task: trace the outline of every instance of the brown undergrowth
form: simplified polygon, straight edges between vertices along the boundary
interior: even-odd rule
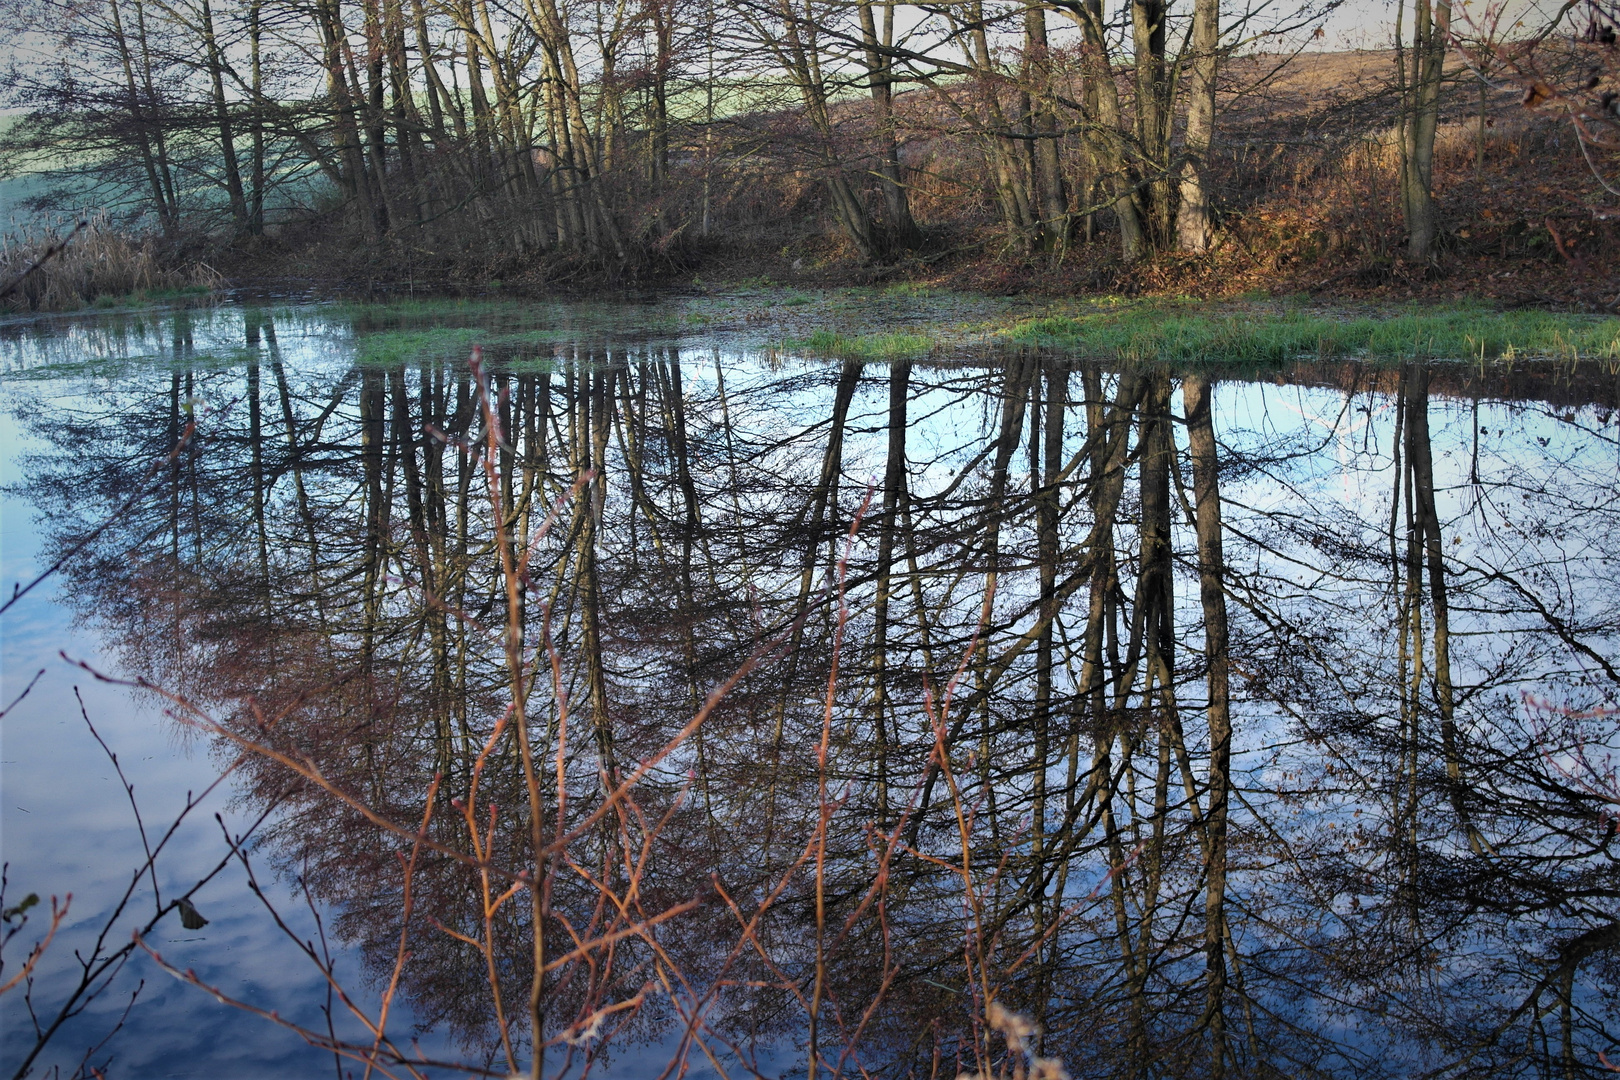
[[[378,234],[359,228],[342,206],[239,239],[214,238],[208,260],[237,286],[334,292],[504,290],[533,293],[727,285],[763,279],[786,285],[836,285],[910,281],[947,289],[1051,295],[1114,294],[1223,298],[1304,294],[1331,299],[1480,299],[1511,305],[1610,308],[1620,300],[1620,200],[1605,192],[1564,114],[1526,109],[1513,86],[1486,88],[1456,60],[1444,91],[1435,162],[1435,191],[1441,214],[1439,252],[1430,264],[1407,263],[1398,195],[1398,152],[1390,133],[1392,53],[1303,54],[1280,66],[1281,58],[1243,57],[1229,63],[1211,172],[1219,228],[1212,252],[1194,257],[1166,251],[1132,264],[1122,260],[1108,209],[1076,139],[1062,142],[1072,219],[1070,241],[1057,251],[1023,252],[1010,242],[993,197],[988,166],[970,134],[957,130],[933,91],[912,88],[895,99],[908,193],[921,232],[917,242],[881,261],[862,260],[833,223],[822,185],[791,156],[736,163],[710,183],[678,172],[668,192],[649,202],[640,197],[639,180],[625,179],[626,256],[611,266],[545,246],[544,209],[505,193],[485,196],[463,211]],[[150,243],[121,236],[102,219],[31,280],[12,304],[32,310],[84,306],[98,297],[212,285],[217,277],[201,264],[177,270]],[[770,136],[791,145],[796,122],[790,114],[737,116],[720,127],[722,143]],[[0,252],[0,282],[50,237]],[[854,139],[862,122],[856,109],[846,120]],[[865,195],[878,215],[877,188]]]
[[[1373,140],[1280,156],[1257,175],[1248,175],[1236,154],[1227,160],[1227,209],[1215,249],[1204,257],[1165,253],[1135,265],[1123,264],[1109,239],[1077,244],[1061,257],[1015,263],[985,258],[961,260],[930,276],[942,285],[993,291],[1063,294],[1093,292],[1226,298],[1303,294],[1341,299],[1483,299],[1510,305],[1559,305],[1610,309],[1620,298],[1620,201],[1603,198],[1565,121],[1507,110],[1487,120],[1483,169],[1477,169],[1475,120],[1456,120],[1441,131],[1436,154],[1437,195],[1442,213],[1442,249],[1433,264],[1413,265],[1400,255],[1405,233],[1395,201],[1395,154],[1388,144]]]
[[[1483,168],[1479,168],[1477,117],[1456,117],[1439,132],[1435,181],[1442,218],[1441,250],[1433,264],[1413,265],[1401,257],[1404,231],[1395,197],[1395,153],[1383,136],[1338,138],[1262,156],[1240,144],[1224,148],[1221,229],[1213,252],[1198,257],[1165,252],[1133,265],[1121,260],[1106,211],[1095,214],[1089,228],[1082,216],[1066,251],[1028,255],[1012,252],[984,200],[946,198],[974,181],[971,161],[944,178],[920,166],[916,201],[926,234],[920,247],[887,264],[863,263],[821,219],[815,192],[796,190],[770,218],[750,227],[746,244],[723,235],[689,242],[615,281],[621,285],[723,287],[748,280],[812,286],[906,282],[967,291],[1048,295],[1114,294],[1230,298],[1303,294],[1338,299],[1481,299],[1513,306],[1611,307],[1620,297],[1620,205],[1608,206],[1565,122],[1497,101],[1486,118]],[[316,281],[338,289],[403,286],[460,290],[497,286],[518,292],[593,288],[605,281],[600,267],[472,245],[460,254],[423,263],[403,249],[384,261],[370,249],[326,238],[304,247],[291,236],[225,262],[234,281]]]
[[[132,235],[117,228],[103,212],[75,222],[42,223],[19,234],[0,237],[0,283],[10,294],[0,298],[0,310],[45,311],[71,310],[122,299],[176,299],[207,295],[224,283],[221,275],[205,262],[183,262],[165,256],[152,238]]]

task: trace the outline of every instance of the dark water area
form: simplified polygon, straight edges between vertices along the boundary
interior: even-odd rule
[[[528,1074],[540,1029],[545,1076],[950,1076],[978,1071],[1076,1077],[1602,1075],[1620,1017],[1620,874],[1613,855],[1620,684],[1620,376],[1587,362],[1303,364],[1260,371],[1126,367],[1039,351],[861,362],[793,354],[746,325],[692,326],[660,306],[576,303],[422,314],[321,305],[128,314],[0,326],[0,573],[6,597],[61,559],[60,571],[0,612],[0,818],[8,908],[40,895],[4,951],[4,985],[50,925],[51,895],[74,899],[29,978],[0,996],[0,1075],[184,1077],[441,1076]]]

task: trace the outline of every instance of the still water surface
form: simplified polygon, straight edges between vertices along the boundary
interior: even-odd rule
[[[1202,375],[1034,353],[866,363],[787,355],[746,326],[683,330],[678,309],[555,304],[525,308],[242,308],[65,319],[0,327],[3,582],[26,582],[89,536],[61,571],[0,615],[4,704],[0,809],[9,904],[72,892],[72,909],[31,981],[0,998],[0,1065],[132,1077],[361,1075],[306,1039],[373,1044],[334,986],[371,1020],[397,971],[386,1032],[400,1053],[502,1074],[531,1060],[532,905],[518,873],[532,865],[522,750],[510,721],[515,638],[544,830],[577,829],[546,865],[546,1073],[656,1076],[674,1058],[696,1075],[804,1075],[813,1037],[822,1073],[952,1074],[1006,1045],[979,1034],[986,994],[1037,1018],[1073,1075],[1410,1074],[1435,1067],[1584,1075],[1613,1044],[1620,885],[1609,850],[1620,597],[1616,373],[1590,366],[1324,365]],[[143,938],[174,970],[306,1032],[222,1003],[136,949],[52,1026],[89,956],[111,954],[195,883],[196,930],[170,909]],[[148,845],[228,767],[116,910],[146,855],[129,800],[97,733],[133,785]],[[9,979],[49,918],[38,908],[4,955]],[[602,812],[603,797],[646,761],[633,796]],[[465,355],[484,346],[487,396]]]

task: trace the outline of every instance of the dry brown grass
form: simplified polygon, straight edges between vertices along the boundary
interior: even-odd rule
[[[0,304],[13,310],[44,311],[71,310],[122,297],[149,298],[178,294],[204,294],[218,287],[222,276],[205,264],[197,263],[179,269],[165,264],[152,241],[116,230],[103,213],[91,217],[60,251],[47,258],[47,253],[67,235],[71,227],[36,226],[20,235],[0,239],[0,288],[22,275],[26,275]]]

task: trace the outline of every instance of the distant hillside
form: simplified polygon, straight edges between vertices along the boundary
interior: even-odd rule
[[[16,237],[37,229],[43,223],[40,216],[26,208],[25,202],[40,192],[44,185],[37,177],[25,176],[8,179],[0,179],[0,236]]]

